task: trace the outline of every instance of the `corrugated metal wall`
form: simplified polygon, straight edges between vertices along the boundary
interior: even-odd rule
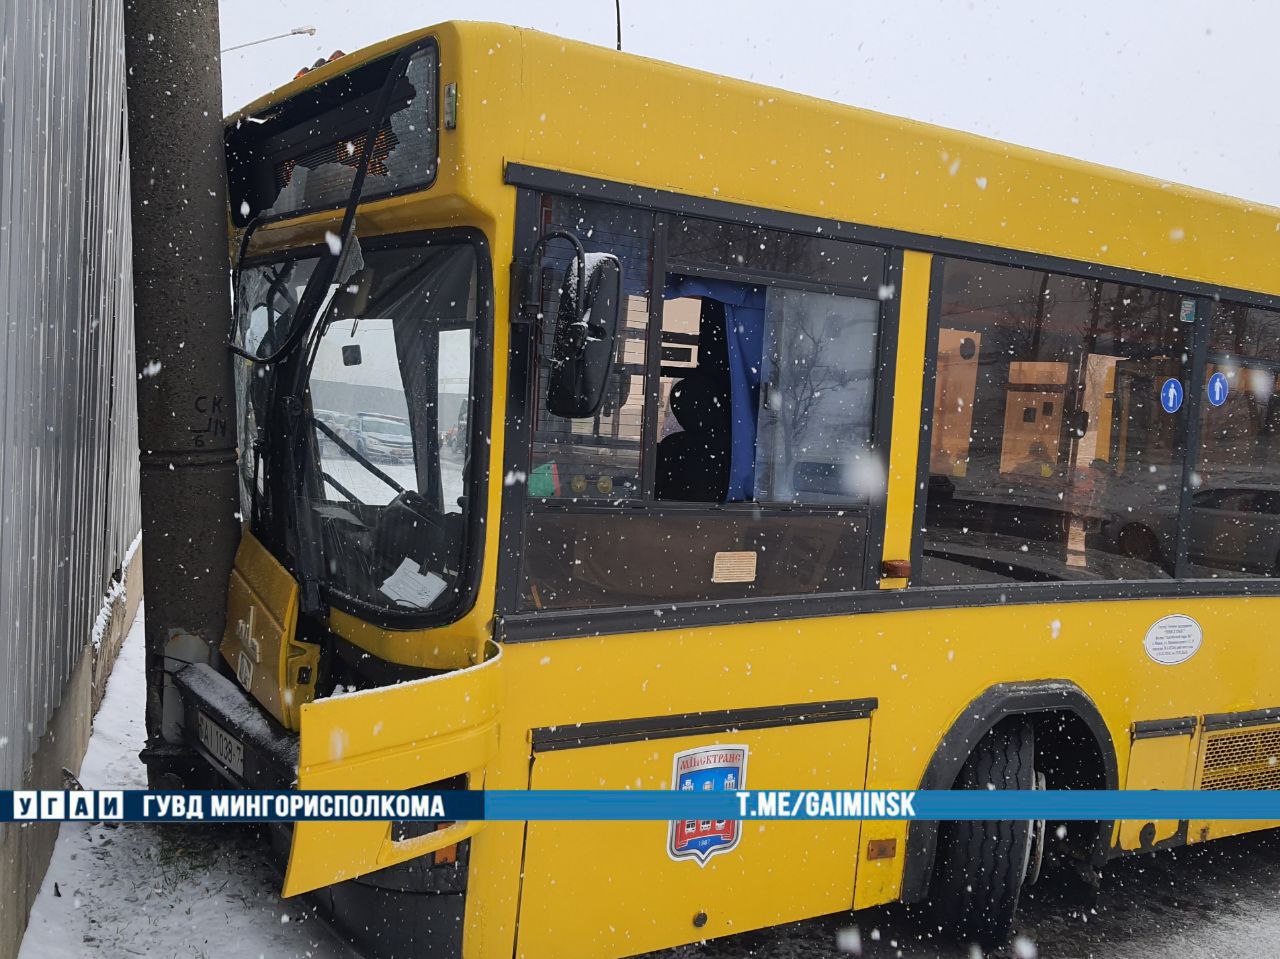
[[[139,529],[137,449],[122,5],[120,0],[0,0],[0,489],[0,789],[18,786],[33,750],[89,637],[105,591]]]

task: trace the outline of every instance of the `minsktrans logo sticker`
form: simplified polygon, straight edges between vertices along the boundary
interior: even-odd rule
[[[672,785],[675,790],[690,791],[744,790],[748,748],[741,745],[713,745],[677,752],[674,757]],[[673,860],[693,859],[703,866],[714,855],[730,852],[737,846],[741,837],[741,822],[737,820],[676,820],[669,823],[668,852]]]

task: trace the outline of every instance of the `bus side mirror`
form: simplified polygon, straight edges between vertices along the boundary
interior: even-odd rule
[[[547,410],[555,415],[572,418],[591,417],[601,408],[616,349],[616,336],[622,309],[622,268],[617,256],[596,253],[586,255],[586,281],[583,285],[582,304],[578,303],[577,261],[572,261],[566,275],[556,321],[548,381]]]

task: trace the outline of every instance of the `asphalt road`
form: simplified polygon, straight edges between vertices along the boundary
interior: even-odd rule
[[[1115,861],[1107,866],[1100,895],[1091,908],[1024,897],[1019,919],[1019,940],[995,955],[1027,959],[1247,959],[1280,957],[1280,830]],[[875,959],[972,959],[971,948],[941,941],[921,911],[896,906],[821,918],[764,931],[653,954],[649,959],[848,959],[851,953],[839,947],[840,938],[861,942],[854,954]]]

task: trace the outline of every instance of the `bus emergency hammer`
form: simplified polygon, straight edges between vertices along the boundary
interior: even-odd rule
[[[580,239],[571,231],[555,230],[546,233],[538,240],[533,249],[530,261],[526,263],[515,262],[512,267],[516,273],[513,279],[521,293],[517,322],[539,325],[544,315],[542,290],[537,267],[541,262],[547,245],[553,239],[564,239],[573,246],[577,262],[577,281],[575,295],[575,307],[580,310],[585,293],[586,267],[585,249]]]

